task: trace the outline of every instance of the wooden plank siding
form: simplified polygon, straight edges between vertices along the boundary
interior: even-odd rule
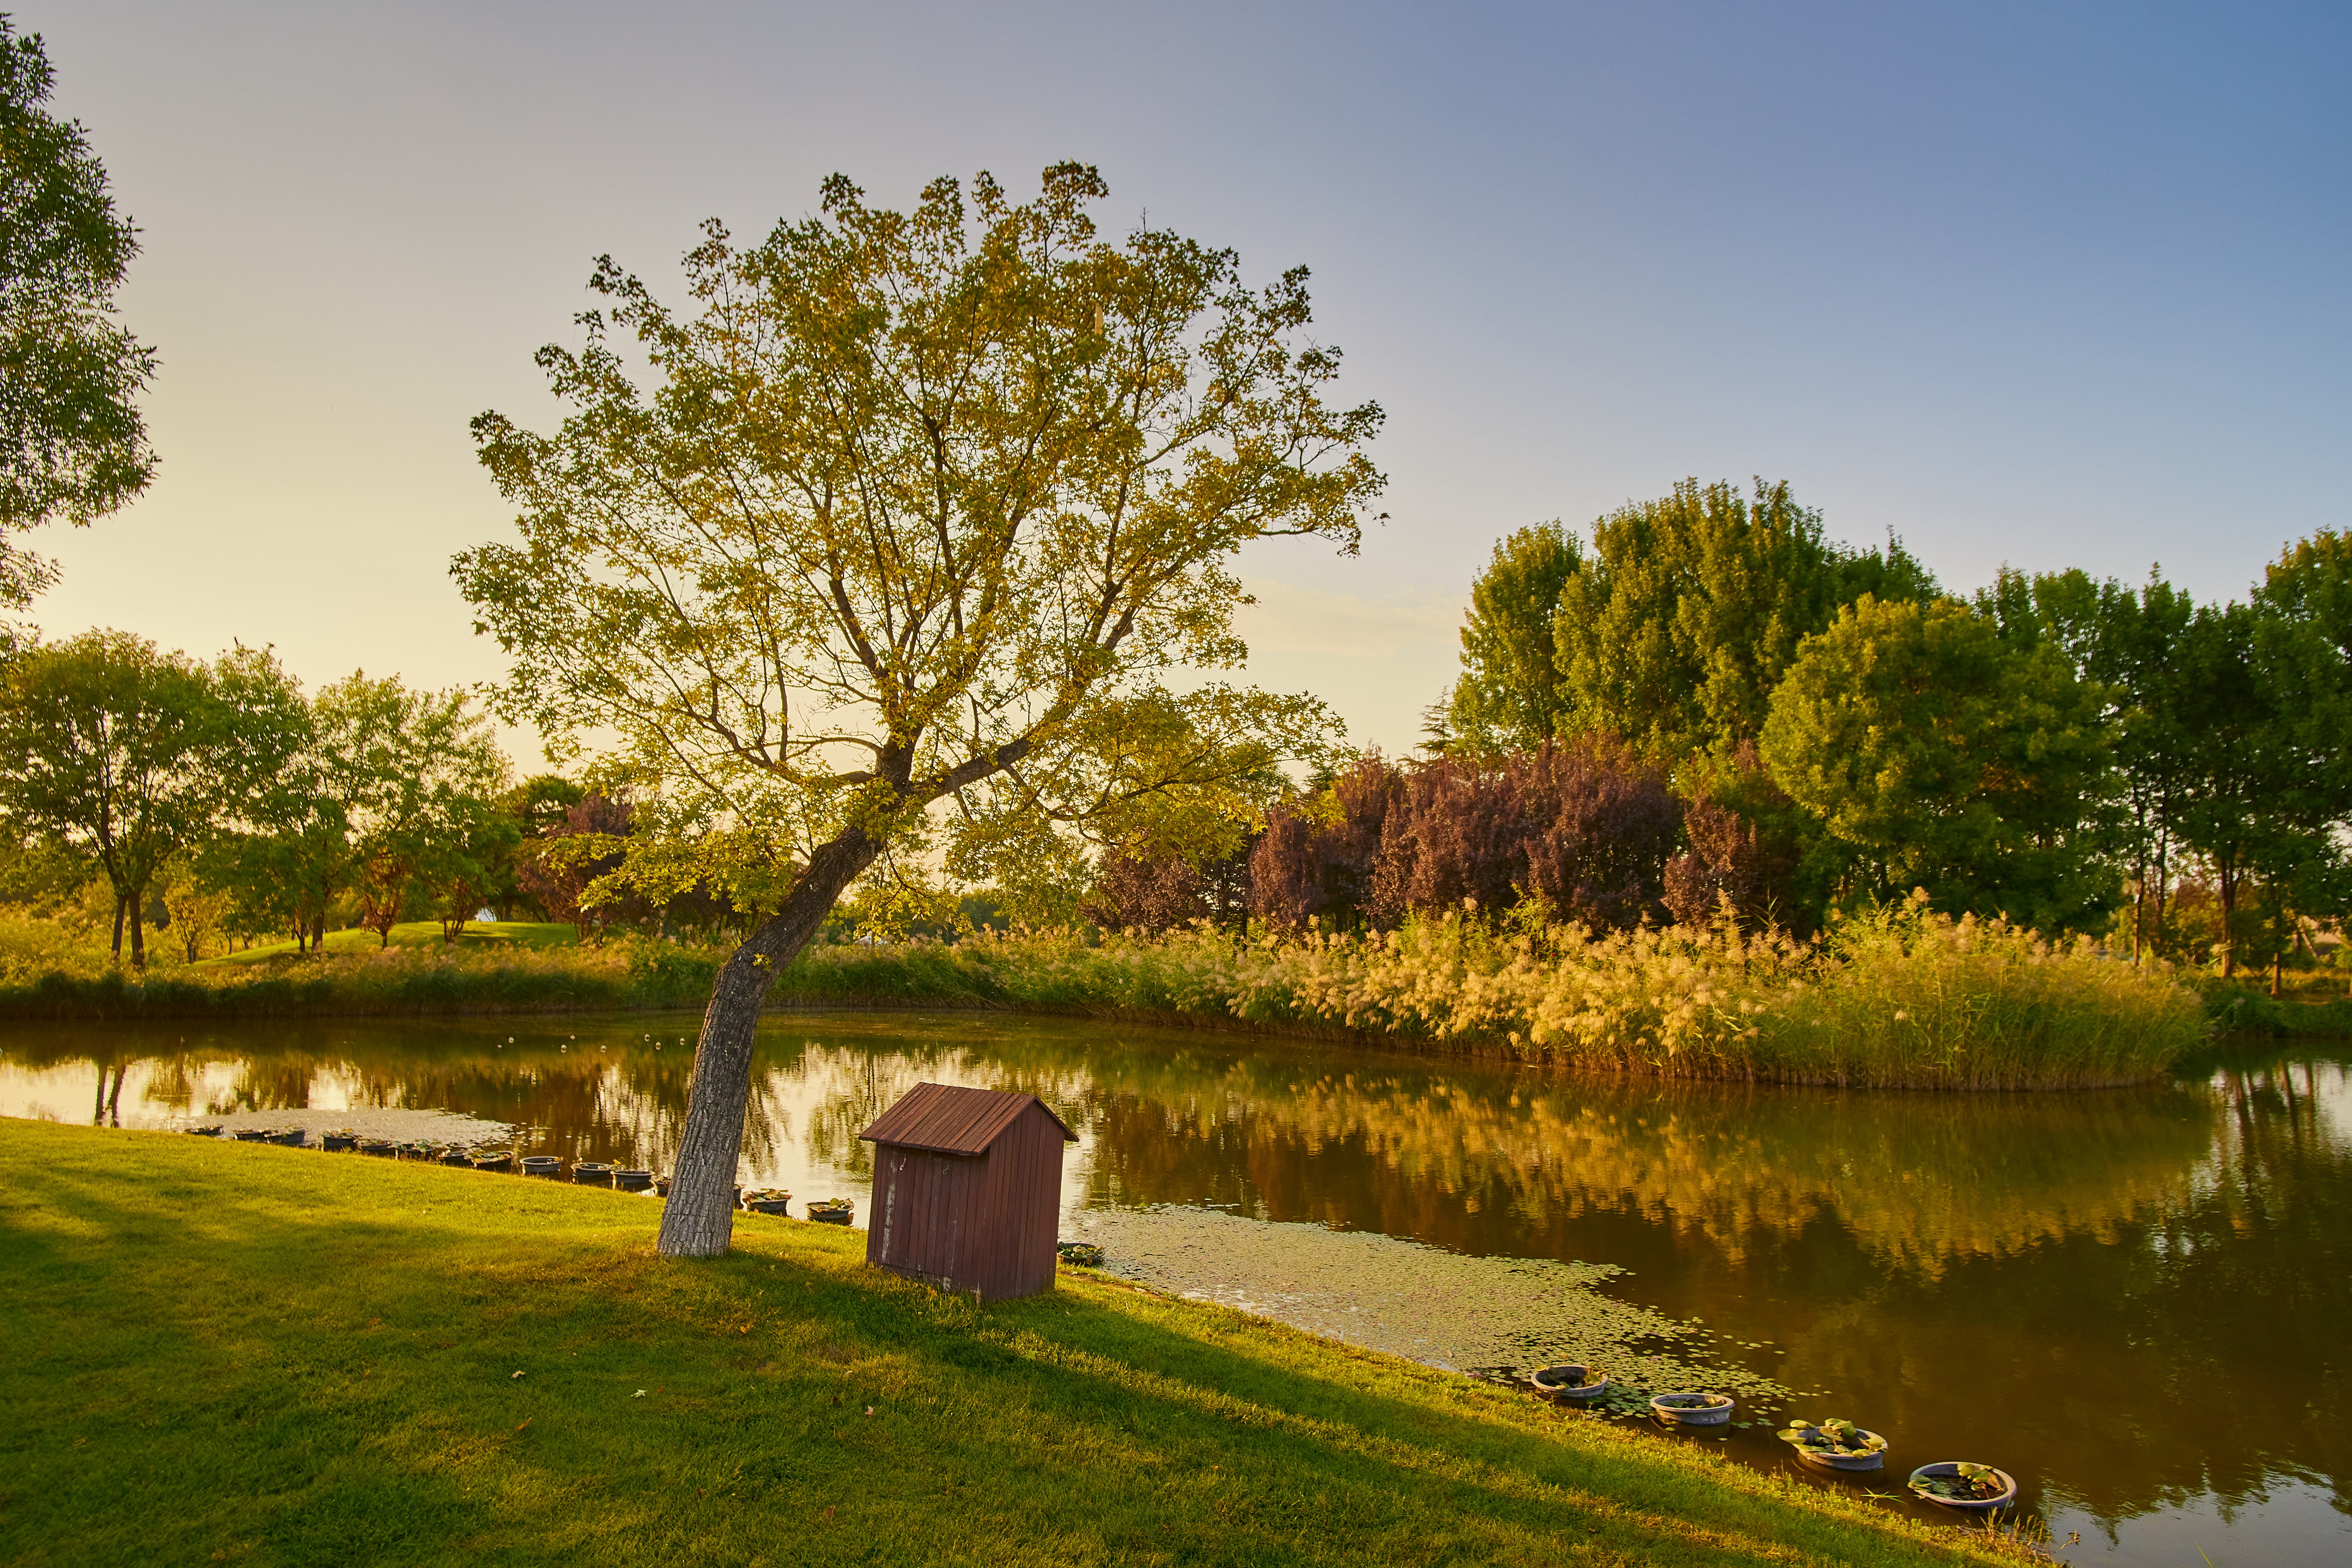
[[[1053,1288],[1064,1147],[1075,1135],[1035,1097],[921,1084],[861,1135],[877,1142],[867,1262],[950,1291],[978,1293],[983,1301],[1033,1294]],[[916,1147],[898,1142],[892,1133],[917,1141]]]

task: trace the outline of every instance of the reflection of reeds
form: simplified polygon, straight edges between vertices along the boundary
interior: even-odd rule
[[[1857,1096],[1639,1080],[1596,1082],[1399,1070],[1345,1074],[1261,1058],[1171,1063],[1157,1052],[1092,1052],[1097,1132],[1091,1183],[1096,1202],[1232,1202],[1254,1193],[1265,1217],[1368,1224],[1476,1251],[1495,1242],[1470,1208],[1503,1210],[1500,1232],[1517,1237],[1599,1213],[1634,1209],[1736,1258],[1764,1237],[1785,1242],[1826,1216],[1886,1263],[1938,1274],[1956,1258],[2008,1255],[2076,1233],[2112,1237],[2137,1216],[2179,1203],[2215,1138],[2213,1109],[2201,1092],[2072,1098]]]

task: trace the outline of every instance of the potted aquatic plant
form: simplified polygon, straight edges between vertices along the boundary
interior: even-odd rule
[[[321,1136],[321,1146],[327,1152],[348,1152],[356,1148],[358,1142],[357,1135],[349,1128],[338,1131],[324,1132]]]
[[[1101,1247],[1093,1244],[1080,1241],[1064,1241],[1057,1245],[1057,1258],[1063,1262],[1076,1268],[1099,1268],[1105,1259]]]
[[[611,1186],[614,1166],[607,1163],[591,1161],[575,1163],[572,1167],[572,1178],[576,1184],[601,1186]]]
[[[1728,1424],[1735,1402],[1728,1396],[1709,1393],[1670,1393],[1654,1396],[1649,1402],[1652,1412],[1660,1421],[1671,1425],[1710,1426]]]
[[[1611,1387],[1610,1378],[1598,1369],[1582,1363],[1560,1363],[1538,1369],[1526,1374],[1527,1383],[1539,1394],[1551,1398],[1583,1400],[1598,1397]]]
[[[548,1154],[531,1154],[523,1156],[520,1163],[523,1174],[530,1176],[552,1178],[557,1174],[561,1161],[555,1156]]]
[[[741,1205],[746,1211],[776,1215],[787,1215],[791,1194],[788,1190],[779,1189],[751,1188],[743,1191],[740,1200]]]
[[[1833,1418],[1816,1424],[1797,1420],[1778,1434],[1780,1439],[1792,1445],[1800,1460],[1820,1468],[1853,1471],[1879,1469],[1883,1465],[1883,1456],[1887,1444],[1884,1437],[1845,1420]]]
[[[805,1209],[808,1219],[820,1223],[848,1225],[851,1221],[854,1210],[854,1201],[845,1198],[810,1201]]]
[[[1988,1510],[2005,1506],[2016,1498],[2016,1484],[2012,1477],[1997,1468],[1968,1462],[1938,1462],[1920,1467],[1908,1477],[1909,1489],[1925,1500],[1958,1510]]]

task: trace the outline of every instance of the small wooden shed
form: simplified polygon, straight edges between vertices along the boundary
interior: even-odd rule
[[[919,1084],[859,1135],[877,1144],[875,1183],[869,1215],[867,1262],[956,1292],[977,1291],[983,1301],[1030,1295],[1050,1289],[1054,1279],[1064,1145],[1077,1138],[1035,1095],[928,1083]]]

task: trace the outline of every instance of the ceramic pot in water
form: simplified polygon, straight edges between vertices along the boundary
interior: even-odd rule
[[[1735,1403],[1730,1397],[1714,1394],[1675,1393],[1658,1395],[1649,1401],[1653,1413],[1662,1422],[1675,1426],[1710,1426],[1727,1425],[1731,1417]]]
[[[616,1169],[613,1173],[614,1185],[620,1191],[633,1193],[643,1193],[653,1185],[653,1176],[649,1171],[627,1169]]]
[[[2004,1507],[2016,1500],[2017,1483],[2007,1472],[1990,1467],[1979,1467],[1998,1489],[1990,1496],[1960,1498],[1944,1495],[1922,1483],[1959,1479],[1961,1468],[1959,1462],[1938,1462],[1920,1467],[1912,1473],[1907,1483],[1921,1500],[1945,1507],[1966,1511],[1986,1511]]]
[[[609,1163],[598,1162],[575,1163],[572,1168],[572,1174],[575,1184],[606,1187],[612,1186],[614,1167]]]
[[[1801,1439],[1792,1443],[1799,1460],[1818,1468],[1843,1471],[1871,1471],[1882,1468],[1884,1464],[1883,1441],[1880,1448],[1859,1452],[1842,1451],[1816,1445],[1822,1440],[1822,1429],[1816,1426],[1802,1428]],[[1876,1439],[1879,1435],[1857,1428],[1857,1435],[1864,1439]]]
[[[528,1176],[553,1178],[558,1173],[561,1162],[552,1155],[525,1155],[520,1162],[521,1173]]]
[[[1538,1369],[1525,1375],[1527,1383],[1538,1393],[1550,1397],[1580,1401],[1596,1397],[1610,1389],[1610,1378],[1581,1363],[1564,1363]]]

